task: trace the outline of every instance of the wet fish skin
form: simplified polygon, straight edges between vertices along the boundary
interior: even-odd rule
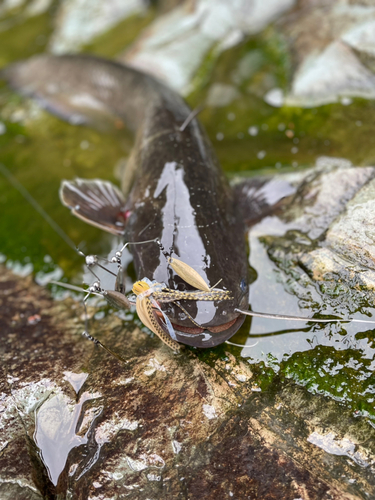
[[[43,55],[8,67],[1,74],[15,90],[38,100],[48,110],[73,123],[93,125],[119,120],[136,132],[135,142],[122,181],[124,199],[121,206],[105,207],[106,216],[123,232],[126,241],[134,242],[159,238],[167,253],[196,269],[211,287],[222,278],[220,286],[230,291],[234,300],[220,302],[186,301],[182,304],[196,322],[208,328],[228,324],[235,320],[234,324],[218,333],[188,334],[176,331],[178,342],[201,347],[212,347],[231,337],[243,323],[243,317],[233,310],[248,307],[247,264],[244,223],[236,209],[236,201],[206,135],[197,120],[193,119],[182,132],[179,128],[191,112],[181,97],[157,80],[134,69],[107,60],[89,56],[55,56]],[[164,255],[156,244],[130,246],[138,279],[147,278],[168,284],[169,288],[181,290],[192,289],[172,271]],[[169,304],[163,307],[174,325],[188,327],[192,324],[175,305]],[[84,214],[88,222],[103,226],[99,209],[88,207]],[[113,211],[121,208],[121,218]]]

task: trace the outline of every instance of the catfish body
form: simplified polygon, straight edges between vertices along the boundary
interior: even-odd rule
[[[137,242],[158,238],[165,252],[155,243],[130,246],[138,279],[146,278],[166,283],[170,289],[189,290],[189,286],[175,274],[169,265],[166,256],[178,258],[198,271],[211,288],[221,279],[220,287],[231,292],[232,300],[215,302],[199,301],[181,301],[181,305],[202,328],[197,328],[183,311],[173,304],[164,304],[163,308],[175,328],[178,342],[200,347],[212,347],[231,337],[243,323],[244,317],[235,312],[235,308],[248,308],[247,262],[244,224],[236,208],[236,201],[208,140],[197,120],[193,118],[184,129],[180,128],[191,112],[185,102],[173,91],[157,80],[136,70],[107,60],[86,56],[49,56],[45,55],[12,65],[2,73],[16,90],[35,98],[53,113],[75,124],[90,124],[104,119],[119,120],[135,131],[135,144],[122,179],[123,196],[114,188],[109,188],[108,183],[96,184],[97,190],[93,189],[93,184],[81,182],[68,184],[62,194],[66,204],[80,217],[112,233],[123,235],[126,241]]]

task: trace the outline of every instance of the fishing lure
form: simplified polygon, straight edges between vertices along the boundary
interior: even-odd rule
[[[165,286],[164,284],[160,284],[155,282],[151,282],[147,278],[136,282],[133,286],[132,291],[137,295],[136,306],[137,314],[145,326],[149,328],[153,332],[167,345],[175,351],[179,351],[181,347],[179,343],[177,342],[175,333],[169,319],[157,303],[155,299],[152,295]],[[162,314],[168,333],[166,333],[160,324],[154,311],[155,308],[159,310]]]
[[[180,350],[180,345],[178,342],[172,325],[168,317],[160,307],[158,302],[173,302],[185,312],[196,326],[201,327],[187,312],[177,301],[182,300],[201,300],[206,301],[231,300],[230,291],[210,289],[207,284],[196,271],[187,264],[177,259],[168,259],[171,266],[179,276],[191,285],[201,289],[197,291],[182,291],[170,289],[163,283],[152,282],[146,278],[134,284],[132,290],[137,296],[136,307],[138,315],[142,322],[162,340],[167,345],[175,350]],[[160,325],[154,310],[158,309],[162,314],[168,334],[164,330]]]
[[[173,303],[182,309],[196,326],[202,328],[189,314],[178,301],[182,300],[211,301],[231,300],[229,291],[209,287],[204,281],[194,281],[196,271],[183,261],[178,261],[178,265],[174,267],[175,272],[182,278],[194,283],[205,290],[180,291],[168,288],[165,284],[150,280],[146,277],[133,284],[132,291],[136,297],[135,302],[126,297],[123,281],[123,270],[120,263],[116,279],[115,290],[108,290],[102,289],[99,280],[95,282],[86,290],[62,283],[53,281],[51,282],[77,291],[84,291],[88,294],[84,297],[84,305],[90,293],[102,296],[110,305],[120,309],[128,309],[135,304],[137,313],[142,323],[161,339],[166,345],[176,352],[180,351],[181,347],[177,340],[172,323],[160,306],[160,303]],[[250,311],[238,310],[236,311],[247,316],[319,323],[343,322],[366,323],[374,323],[368,320],[335,318],[324,319],[316,318],[307,318],[296,316],[261,313]],[[120,359],[119,356],[110,351],[107,347],[88,333],[86,328],[83,335]],[[97,265],[100,258],[96,256],[85,256],[87,266]],[[109,262],[119,262],[122,252],[120,249],[115,255]],[[114,274],[105,267],[101,266],[106,271]]]
[[[177,341],[176,335],[170,320],[158,303],[168,303],[172,302],[182,309],[195,326],[202,328],[189,314],[179,302],[181,300],[192,300],[215,301],[228,300],[232,298],[229,291],[213,288],[209,288],[207,284],[192,267],[180,260],[169,258],[169,262],[177,274],[188,283],[201,288],[197,290],[183,291],[170,289],[165,284],[150,280],[146,277],[134,283],[132,290],[136,297],[135,302],[137,313],[142,323],[154,333],[167,345],[175,351],[179,351],[182,347]],[[110,305],[120,309],[130,309],[134,302],[125,296],[124,275],[121,261],[122,253],[130,243],[126,243],[110,260],[94,255],[84,255],[82,251],[78,251],[85,259],[86,266],[97,280],[86,290],[59,282],[52,281],[52,283],[77,291],[84,291],[86,295],[83,300],[84,308],[90,293],[102,296]],[[106,290],[101,287],[100,279],[93,270],[94,266],[98,266],[116,277],[115,290]],[[117,275],[101,264],[100,261],[118,264],[118,271]],[[88,333],[87,324],[83,335],[113,354],[103,344]],[[133,244],[154,242],[155,240],[137,242]]]

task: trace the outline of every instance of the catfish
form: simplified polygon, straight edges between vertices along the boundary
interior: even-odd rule
[[[78,217],[93,225],[122,238],[129,243],[147,241],[148,243],[129,246],[133,255],[136,274],[139,281],[144,277],[165,284],[171,290],[188,291],[193,289],[173,271],[167,260],[177,258],[193,268],[211,288],[221,280],[220,288],[230,293],[230,300],[221,301],[181,300],[182,309],[173,303],[162,304],[163,312],[170,318],[178,342],[199,348],[214,347],[232,337],[243,324],[245,316],[236,310],[248,310],[248,266],[246,242],[246,232],[251,223],[268,214],[286,196],[291,194],[290,187],[268,190],[266,181],[252,181],[244,188],[233,190],[222,170],[208,138],[192,111],[180,96],[157,79],[130,67],[94,56],[70,55],[59,56],[41,55],[9,66],[0,72],[0,77],[6,79],[12,88],[26,96],[36,99],[42,107],[72,124],[94,126],[110,122],[117,126],[123,125],[134,131],[135,142],[122,176],[121,189],[104,179],[63,181],[60,192],[61,201]],[[148,242],[157,239],[159,244]]]

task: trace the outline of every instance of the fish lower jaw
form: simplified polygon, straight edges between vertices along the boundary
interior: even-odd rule
[[[175,324],[172,320],[172,325],[175,330],[184,333],[195,334],[199,334],[204,332],[213,333],[219,333],[231,327],[237,320],[235,317],[234,319],[226,323],[220,325],[212,326],[199,327],[197,326],[189,327],[182,325]]]
[[[212,348],[226,341],[234,335],[242,325],[245,319],[245,316],[241,315],[224,324],[215,326],[202,328],[181,326],[176,324],[172,324],[174,328],[177,340],[180,343],[201,348]]]

